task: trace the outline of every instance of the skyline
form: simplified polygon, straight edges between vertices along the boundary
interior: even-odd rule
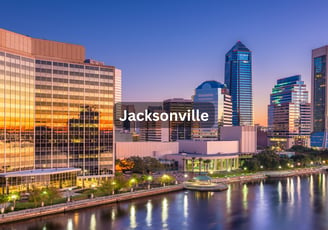
[[[288,76],[300,74],[310,91],[311,50],[328,44],[328,31],[322,30],[320,25],[328,22],[327,18],[323,17],[328,3],[321,1],[304,2],[294,1],[285,2],[255,1],[248,3],[240,1],[226,2],[209,1],[202,3],[195,1],[169,1],[161,2],[139,1],[111,2],[79,3],[70,2],[63,5],[64,1],[58,1],[56,5],[49,3],[12,1],[3,3],[5,10],[1,16],[1,28],[35,37],[84,45],[86,49],[88,58],[98,57],[100,61],[114,65],[123,70],[123,101],[161,101],[166,99],[179,97],[189,99],[198,85],[207,80],[214,80],[224,83],[224,57],[227,51],[239,40],[252,50],[253,64],[254,123],[266,124],[270,92],[276,80]],[[241,21],[241,15],[245,15]]]

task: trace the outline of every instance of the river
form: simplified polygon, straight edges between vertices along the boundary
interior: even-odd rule
[[[49,216],[8,224],[2,225],[0,229],[31,230],[40,229],[44,230],[63,229],[70,230],[77,229],[85,230],[108,229],[123,230],[127,229],[158,230],[164,229],[189,230],[225,229],[232,230],[238,229],[245,230],[276,230],[280,229],[303,230],[314,230],[328,229],[327,173],[314,175],[300,176],[277,180],[268,180],[254,183],[242,184],[236,183],[229,185],[229,190],[222,192],[204,192],[182,191],[130,201],[112,205],[107,205],[61,214]]]

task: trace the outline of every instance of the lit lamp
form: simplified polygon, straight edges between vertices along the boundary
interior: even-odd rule
[[[116,182],[114,181],[111,183],[113,187],[112,194],[113,196],[115,193],[115,188]]]
[[[148,189],[150,189],[150,184],[153,178],[151,177],[153,176],[149,176],[147,177],[148,185]]]
[[[131,192],[133,192],[133,188],[135,183],[136,183],[136,179],[134,178],[133,177],[130,181],[131,188]]]
[[[16,203],[16,201],[18,197],[16,194],[12,194],[14,195],[11,195],[11,199],[13,200],[14,206],[13,204],[13,209],[11,210],[14,210]]]
[[[47,195],[47,191],[43,191],[41,195],[43,196],[43,197]],[[43,208],[44,204],[44,199],[42,199],[41,205]]]
[[[94,198],[94,190],[96,186],[97,185],[93,184],[91,185],[92,189],[91,198]]]

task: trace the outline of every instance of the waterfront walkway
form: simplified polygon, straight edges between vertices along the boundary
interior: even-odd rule
[[[124,193],[101,197],[97,197],[92,199],[88,199],[53,205],[24,210],[18,211],[13,211],[5,214],[1,214],[0,223],[1,224],[20,220],[33,218],[52,214],[61,213],[94,206],[119,202],[149,196],[161,194],[176,191],[182,190],[184,185],[180,184],[178,185],[174,185],[146,190],[142,190],[131,192]]]

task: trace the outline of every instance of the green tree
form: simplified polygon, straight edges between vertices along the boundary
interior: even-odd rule
[[[33,202],[35,207],[39,206],[38,205],[41,201],[41,189],[40,189],[34,185],[33,185],[31,190],[28,192],[30,193],[29,197],[29,201]]]
[[[47,197],[51,205],[52,203],[53,205],[54,200],[61,198],[61,196],[60,192],[57,188],[53,187],[49,187],[45,190],[47,193]]]
[[[8,195],[4,194],[0,194],[0,206],[1,210],[5,208],[5,204],[9,201],[9,199]]]

